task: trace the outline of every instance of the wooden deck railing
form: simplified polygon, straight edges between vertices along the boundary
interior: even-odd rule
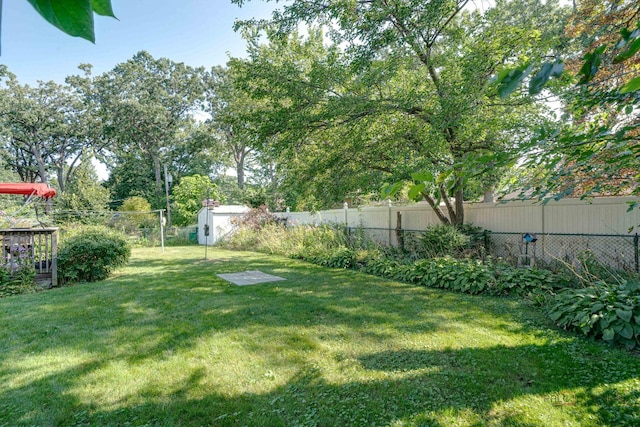
[[[13,272],[24,266],[31,266],[35,268],[36,282],[40,283],[45,282],[53,287],[57,286],[57,248],[58,228],[35,228],[33,229],[0,229],[0,266],[8,269]]]

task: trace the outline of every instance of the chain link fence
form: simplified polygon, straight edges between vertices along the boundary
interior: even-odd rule
[[[175,246],[194,245],[198,243],[197,236],[197,226],[192,226],[188,227],[168,227],[164,229],[164,245],[169,246]],[[159,226],[152,228],[143,228],[123,230],[119,230],[128,236],[131,244],[135,246],[148,247],[159,247],[161,243]]]
[[[477,257],[490,256],[503,259],[513,265],[553,267],[560,265],[567,265],[578,268],[583,262],[591,260],[614,270],[640,273],[639,250],[639,235],[576,234],[558,233],[532,234],[527,240],[524,233],[493,232],[486,230],[480,234],[473,235],[471,248],[462,254],[466,256]],[[409,253],[414,253],[425,231],[418,230],[348,227],[347,232],[352,239],[366,237],[381,245],[397,247]]]
[[[523,259],[532,260],[535,264],[545,266],[560,264],[567,264],[576,267],[583,261],[592,259],[615,270],[640,272],[639,258],[638,235],[573,234],[552,233],[536,235],[537,240],[528,244],[523,238],[523,234],[517,233],[504,233],[490,232],[488,241],[489,245],[488,253],[516,262]]]

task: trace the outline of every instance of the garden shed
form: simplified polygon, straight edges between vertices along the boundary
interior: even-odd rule
[[[240,217],[247,213],[251,209],[246,206],[238,205],[221,205],[219,206],[206,206],[200,209],[198,213],[198,243],[202,245],[213,245],[220,241],[225,236],[233,232],[234,228],[233,219]]]

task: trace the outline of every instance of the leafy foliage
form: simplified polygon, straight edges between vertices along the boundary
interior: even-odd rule
[[[192,125],[193,120],[191,114],[203,99],[204,93],[204,69],[191,67],[165,58],[155,58],[146,51],[140,51],[127,61],[116,65],[112,70],[94,78],[82,85],[83,91],[99,120],[100,136],[109,142],[110,154],[108,164],[123,165],[137,178],[136,171],[151,172],[153,184],[149,187],[158,195],[158,202],[163,195],[162,165],[174,161],[172,147],[181,144],[183,137],[181,130]],[[148,197],[155,207],[161,206],[157,201]],[[135,189],[142,190],[145,186],[136,186]]]
[[[73,176],[67,185],[64,192],[57,196],[54,213],[56,220],[60,223],[76,222],[88,224],[91,223],[95,224],[104,220],[103,216],[108,207],[108,202],[110,198],[109,190],[102,186],[98,178],[96,171],[89,158],[85,157],[75,169]]]
[[[0,267],[0,298],[15,295],[35,292],[36,289],[34,280],[35,274],[34,268],[30,265],[24,265],[17,268],[15,271],[11,272],[7,269],[3,267]]]
[[[416,256],[423,258],[431,258],[447,256],[455,256],[461,254],[462,251],[470,245],[470,237],[461,232],[457,227],[441,224],[443,225],[430,226],[422,233],[418,237],[414,242],[408,242],[405,236],[405,246],[410,246],[410,251],[416,254]]]
[[[122,214],[116,214],[114,225],[124,232],[128,233],[140,228],[151,228],[156,226],[157,216],[151,212],[151,205],[145,198],[135,196],[127,198],[117,210]]]
[[[202,200],[208,197],[214,200],[221,200],[222,196],[219,192],[217,185],[208,177],[197,174],[195,175],[182,177],[177,185],[173,187],[172,193],[173,215],[173,223],[178,226],[185,226],[193,224],[197,222],[197,212],[201,207]]]
[[[233,62],[244,74],[244,88],[260,101],[261,108],[253,117],[262,138],[261,143],[282,158],[288,182],[295,181],[299,195],[318,203],[331,203],[349,193],[379,189],[386,182],[396,182],[384,196],[391,196],[403,187],[402,181],[414,181],[409,191],[412,198],[427,200],[443,223],[464,224],[464,188],[470,180],[481,180],[488,188],[495,184],[497,168],[490,160],[491,155],[513,148],[514,135],[526,135],[541,118],[541,105],[524,94],[514,103],[504,103],[485,82],[488,76],[515,62],[519,65],[531,56],[548,53],[558,45],[564,14],[555,3],[524,0],[498,3],[484,13],[463,11],[467,0],[429,2],[403,0],[395,2],[349,2],[293,1],[274,14],[269,26],[270,46],[260,46],[257,37],[251,40],[250,60]],[[291,30],[301,21],[310,25],[327,24],[333,44],[326,47],[322,32],[312,29],[306,39]],[[419,176],[431,178],[418,179],[410,174],[420,171],[429,172]]]
[[[636,348],[640,343],[640,284],[631,282],[619,284],[612,284],[604,282],[599,282],[591,286],[581,289],[570,289],[558,293],[549,311],[549,315],[560,327],[578,332],[614,343],[621,343],[629,349]]]
[[[585,0],[578,2],[567,28],[567,35],[572,38],[572,46],[576,53],[567,59],[562,79],[577,83],[568,90],[559,92],[564,104],[565,121],[542,129],[530,142],[522,147],[526,160],[523,164],[534,173],[532,178],[525,182],[521,197],[537,197],[546,201],[570,196],[625,195],[638,194],[637,179],[639,145],[638,138],[640,119],[637,107],[640,103],[640,78],[638,74],[640,59],[640,27],[634,27],[640,8],[635,1]],[[539,90],[549,78],[560,74],[553,71],[555,64],[545,63],[539,73],[540,77],[533,85]],[[505,82],[497,78],[498,90],[504,98],[511,92],[504,87]]]
[[[282,222],[280,218],[272,214],[268,209],[266,205],[262,205],[262,206],[250,209],[247,213],[238,218],[234,218],[234,223],[239,226],[253,230],[260,230],[267,226],[275,224],[279,224]]]
[[[53,82],[38,82],[38,86],[21,85],[13,74],[7,71],[4,66],[0,66],[0,75],[3,79],[3,84],[0,90],[0,125],[3,131],[2,144],[6,150],[7,156],[5,161],[10,169],[17,173],[23,182],[39,182],[49,183],[50,177],[55,175],[60,192],[64,192],[68,183],[73,178],[76,166],[91,146],[89,134],[92,126],[92,118],[90,114],[85,114],[84,107],[81,99],[71,86],[58,84]]]
[[[131,251],[125,236],[105,227],[95,226],[91,227],[83,227],[72,230],[67,230],[61,241],[58,258],[59,277],[62,283],[89,282],[104,280],[116,268],[124,265],[128,261]]]
[[[115,17],[111,4],[111,0],[28,0],[29,2],[42,17],[50,23],[69,35],[76,37],[80,37],[95,43],[95,41],[93,13],[104,16]]]

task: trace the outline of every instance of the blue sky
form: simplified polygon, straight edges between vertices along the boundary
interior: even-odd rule
[[[66,35],[43,20],[26,0],[8,0],[3,2],[2,25],[2,48],[0,62],[18,77],[18,81],[23,84],[35,85],[38,80],[62,82],[66,76],[80,73],[76,66],[82,63],[94,64],[94,75],[110,70],[117,64],[127,60],[140,50],[146,50],[156,57],[164,57],[193,66],[225,65],[229,55],[237,57],[245,55],[245,44],[239,33],[235,33],[232,28],[235,19],[262,18],[269,16],[274,4],[255,0],[240,8],[226,0],[111,0],[117,19],[96,16],[96,44]]]

